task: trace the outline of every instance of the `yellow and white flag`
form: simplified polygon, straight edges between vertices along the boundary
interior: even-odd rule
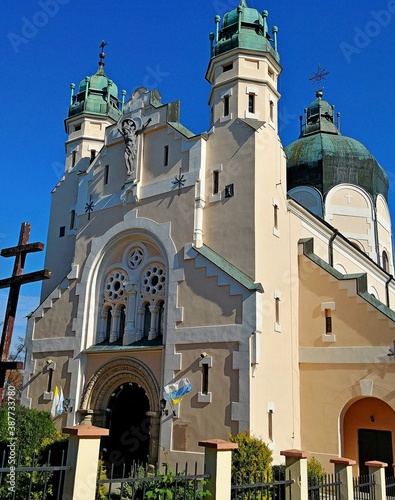
[[[54,391],[53,396],[51,411],[51,415],[53,418],[55,417],[57,413],[57,409],[59,404],[60,398],[60,394],[58,386],[56,386]]]

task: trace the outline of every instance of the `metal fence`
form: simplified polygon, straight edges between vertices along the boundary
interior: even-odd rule
[[[353,482],[354,500],[375,500],[375,481],[373,475],[364,475],[357,477],[353,478]]]
[[[387,499],[395,500],[395,477],[391,476],[387,477],[386,478],[386,491]]]
[[[63,451],[58,465],[51,464],[51,453],[49,450],[46,461],[34,454],[32,458],[26,458],[22,459],[20,451],[16,457],[6,451],[3,451],[0,470],[0,497],[12,500],[62,500],[62,494],[65,471],[70,470],[70,466],[65,466],[66,458],[66,453]]]
[[[122,477],[115,477],[113,466],[108,472],[100,466],[97,483],[96,499],[120,499],[143,500],[155,493],[163,499],[182,500],[196,500],[204,498],[203,486],[210,477],[208,474],[198,474],[196,463],[193,472],[188,471],[188,464],[181,471],[177,463],[175,470],[172,470],[166,465],[162,468],[144,465],[135,464],[129,472],[123,470]]]
[[[266,499],[275,500],[285,500],[286,496],[286,488],[290,486],[293,482],[290,478],[286,479],[285,472],[282,468],[273,468],[271,475],[268,476],[268,472],[261,472],[247,475],[243,477],[233,478],[231,488],[231,500],[262,500]]]
[[[313,500],[340,499],[340,486],[342,485],[339,475],[330,474],[320,477],[308,477],[308,496],[309,500]]]

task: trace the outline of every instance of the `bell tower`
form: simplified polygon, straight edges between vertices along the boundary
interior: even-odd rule
[[[277,107],[280,96],[277,89],[277,83],[278,77],[281,72],[280,57],[277,48],[277,35],[278,29],[275,25],[269,33],[268,25],[268,13],[265,9],[261,14],[257,9],[247,7],[246,0],[241,0],[237,8],[225,14],[221,25],[220,15],[215,17],[216,28],[215,33],[210,33],[211,47],[211,58],[206,76],[212,87],[209,99],[209,104],[211,108],[211,125],[216,127],[238,118],[257,120],[271,125],[273,129],[277,130]]]
[[[76,95],[74,92],[76,85],[70,84],[71,92],[68,116],[65,121],[65,128],[69,138],[66,142],[66,158],[65,171],[71,170],[78,162],[78,170],[85,170],[93,160],[104,144],[105,128],[117,122],[122,113],[122,105],[118,99],[118,89],[115,83],[107,77],[104,71],[104,60],[105,56],[104,49],[106,43],[102,41],[100,59],[97,72],[91,76],[87,76],[80,82]],[[122,91],[123,100],[127,91]]]

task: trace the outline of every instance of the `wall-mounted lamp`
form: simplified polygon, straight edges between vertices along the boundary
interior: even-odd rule
[[[205,352],[203,352],[200,354],[200,358],[204,359],[205,358],[209,355]]]
[[[390,347],[389,349],[389,353],[386,355],[391,356],[395,356],[395,339],[393,342],[393,346],[392,350]]]
[[[160,406],[162,413],[163,414],[168,415],[168,410],[166,409],[167,401],[165,398],[162,398],[160,401]]]

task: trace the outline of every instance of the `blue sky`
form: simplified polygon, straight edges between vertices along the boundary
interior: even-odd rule
[[[163,102],[181,100],[181,122],[195,133],[207,131],[210,112],[207,103],[209,88],[205,75],[209,59],[209,33],[214,30],[214,14],[222,15],[237,6],[240,0],[204,0],[200,2],[155,0],[144,2],[125,0],[104,3],[91,0],[21,0],[3,2],[0,30],[0,60],[2,75],[2,104],[0,138],[1,197],[0,202],[0,249],[17,244],[21,221],[32,223],[31,242],[46,242],[51,192],[62,175],[64,162],[64,124],[70,97],[69,86],[96,72],[101,39],[107,40],[105,72],[128,96],[140,85],[160,90]],[[247,0],[248,6],[269,11],[269,26],[279,26],[278,44],[283,72],[280,78],[280,135],[285,146],[297,138],[299,131],[299,116],[314,98],[314,87],[309,80],[319,65],[331,73],[324,83],[324,96],[341,114],[341,132],[364,143],[386,171],[392,184],[389,195],[392,217],[395,218],[395,168],[392,151],[395,110],[393,83],[395,75],[395,0],[300,1]],[[25,332],[25,315],[38,305],[39,284],[23,286],[15,337]],[[25,272],[43,269],[44,252],[27,256]],[[9,259],[0,258],[0,279],[11,275],[13,262]],[[3,317],[7,291],[0,291],[0,322]]]

